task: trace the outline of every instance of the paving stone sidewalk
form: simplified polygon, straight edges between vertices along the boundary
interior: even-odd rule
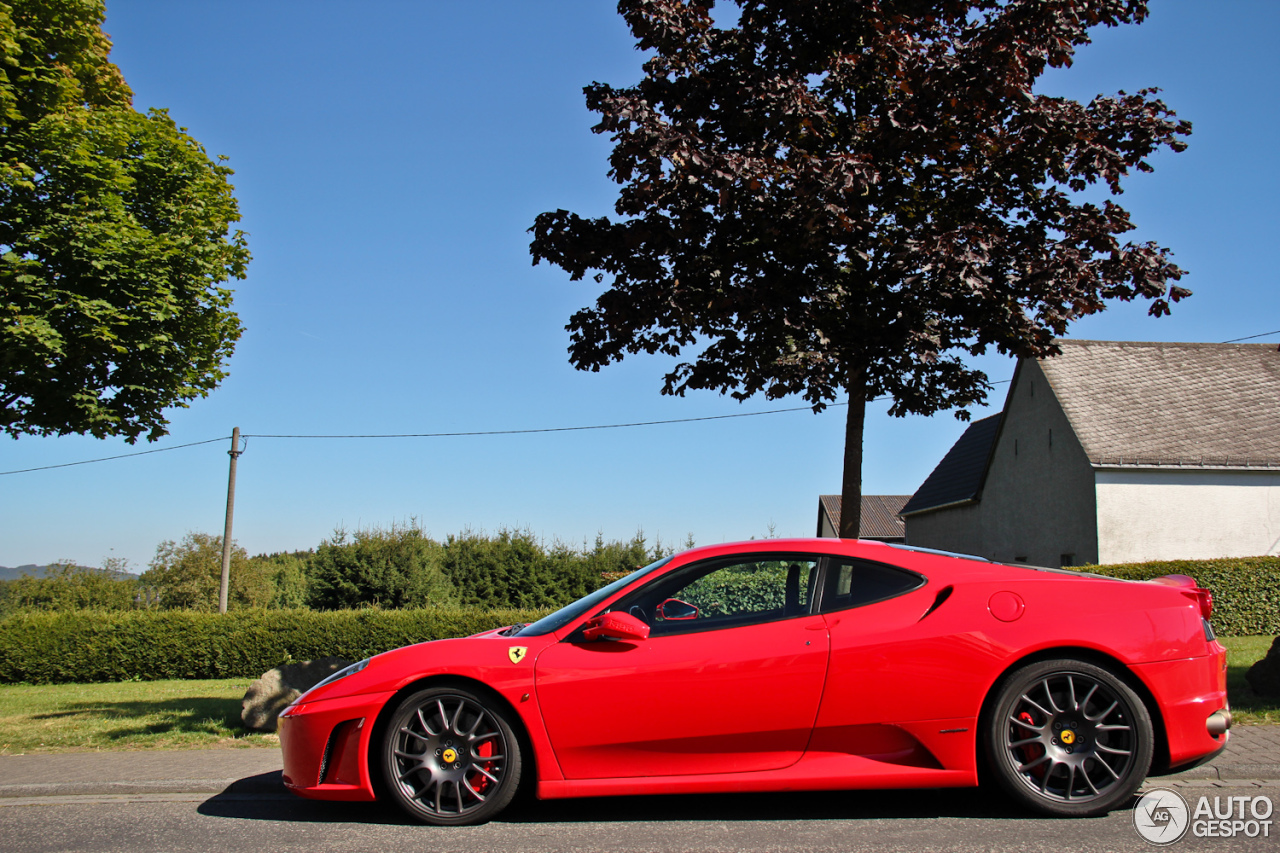
[[[0,798],[26,798],[44,796],[230,793],[254,796],[286,795],[280,779],[281,755],[277,748],[240,748],[234,749],[131,751],[0,756]],[[1226,751],[1210,764],[1177,775],[1148,779],[1147,786],[1209,787],[1226,783],[1280,781],[1280,726],[1242,726],[1234,729]]]

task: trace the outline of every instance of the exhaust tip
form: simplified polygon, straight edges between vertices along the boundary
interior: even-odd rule
[[[1231,728],[1232,722],[1231,714],[1229,709],[1222,709],[1209,716],[1206,722],[1208,733],[1215,738],[1219,738]]]

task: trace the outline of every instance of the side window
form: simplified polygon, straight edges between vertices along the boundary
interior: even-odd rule
[[[882,564],[858,560],[833,560],[828,567],[827,581],[822,606],[824,612],[847,609],[881,601],[918,589],[927,582],[925,578],[913,572]]]
[[[615,605],[613,609],[627,611],[648,624],[654,636],[755,624],[808,614],[813,600],[818,564],[816,559],[775,557],[768,560],[716,561],[696,565],[638,591]]]

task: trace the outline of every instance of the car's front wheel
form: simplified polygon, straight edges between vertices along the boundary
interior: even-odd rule
[[[438,825],[462,825],[486,822],[496,816],[514,798],[521,776],[521,747],[505,711],[497,701],[456,686],[424,689],[405,698],[396,709],[388,724],[382,747],[383,776],[396,803],[415,819]]]
[[[1110,671],[1083,661],[1064,659],[1035,662],[1012,673],[1002,684],[984,733],[988,763],[1001,785],[1015,800],[1038,811],[1057,816],[1089,816],[1103,814],[1126,803],[1146,777],[1153,755],[1153,727],[1146,707],[1131,687]]]

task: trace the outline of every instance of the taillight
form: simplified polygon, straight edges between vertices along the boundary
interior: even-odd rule
[[[1196,587],[1194,592],[1199,602],[1200,612],[1202,616],[1206,621],[1210,619],[1213,611],[1213,597],[1211,591],[1207,589]]]

